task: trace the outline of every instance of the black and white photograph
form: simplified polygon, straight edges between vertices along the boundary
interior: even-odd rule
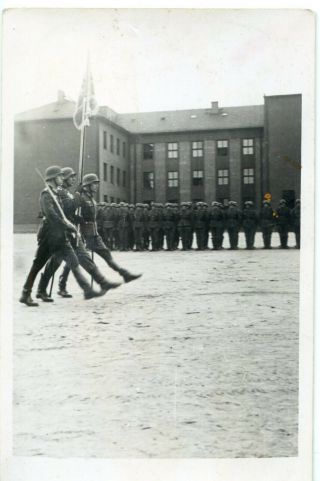
[[[2,171],[2,263],[3,327],[8,329],[9,402],[10,451],[16,465],[7,471],[9,481],[38,480],[29,464],[79,459],[103,462],[128,464],[128,473],[111,472],[109,480],[158,479],[265,480],[308,481],[311,475],[312,400],[314,197],[314,13],[309,10],[259,9],[121,9],[16,8],[3,13],[3,80],[5,84]],[[167,476],[157,478],[142,469],[150,460],[166,463],[194,463],[189,475],[174,475],[174,466]],[[90,477],[55,475],[38,478],[48,480],[103,479],[88,471]],[[130,460],[138,462],[141,470],[130,478]],[[201,462],[208,462],[207,477],[199,466]],[[258,469],[259,475],[251,478],[250,468]]]

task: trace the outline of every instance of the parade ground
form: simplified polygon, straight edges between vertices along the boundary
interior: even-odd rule
[[[38,308],[30,308],[18,302],[24,281],[31,264],[36,246],[36,234],[15,234],[14,273],[13,382],[14,455],[19,456],[86,457],[115,458],[194,458],[273,457],[296,456],[298,435],[299,255],[292,233],[289,240],[290,250],[279,249],[279,236],[273,233],[273,250],[262,250],[262,237],[257,233],[255,250],[245,250],[242,233],[239,250],[229,250],[227,240],[223,251],[113,252],[116,261],[134,273],[143,272],[142,278],[111,291],[101,298],[85,301],[72,275],[68,287],[73,299],[61,299],[57,294],[57,274],[53,289],[54,302],[50,304],[41,302]],[[121,280],[102,260],[95,256],[98,265],[109,279]]]

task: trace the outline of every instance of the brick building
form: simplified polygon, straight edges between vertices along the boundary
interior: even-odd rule
[[[245,200],[253,200],[258,207],[263,195],[269,191],[275,204],[284,196],[291,204],[300,194],[301,144],[301,95],[265,96],[263,105],[222,108],[214,101],[208,109],[120,114],[107,107],[101,107],[97,116],[91,120],[91,126],[86,129],[85,154],[85,172],[96,172],[100,178],[99,199],[106,201],[153,202],[203,200],[209,203],[216,199],[224,203],[232,199],[242,205]],[[73,167],[77,172],[79,154],[80,134],[73,125],[72,116],[75,104],[59,92],[57,102],[17,115],[15,121],[15,160],[14,220],[16,224],[35,224],[38,211],[38,193],[42,187],[42,183],[33,169],[37,166],[42,171],[51,164]]]

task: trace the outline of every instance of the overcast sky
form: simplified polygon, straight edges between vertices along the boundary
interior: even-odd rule
[[[211,101],[218,101],[220,106],[263,104],[263,95],[299,93],[307,95],[310,90],[313,73],[313,15],[305,10],[108,10],[30,10],[10,10],[5,17],[5,68],[10,80],[10,102],[15,113],[55,101],[58,89],[63,90],[70,99],[77,99],[85,68],[87,51],[90,50],[92,71],[98,103],[110,107],[119,112],[168,110],[209,107]]]

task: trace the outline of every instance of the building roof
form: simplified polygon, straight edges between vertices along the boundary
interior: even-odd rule
[[[133,134],[187,131],[215,130],[243,128],[255,128],[263,127],[264,123],[264,105],[218,108],[217,104],[212,108],[153,112],[131,113],[117,113],[108,107],[103,106],[99,108],[98,116],[113,122]],[[67,99],[65,99],[48,104],[41,107],[18,114],[15,119],[17,121],[25,121],[63,119],[72,118],[75,107],[75,102]]]

